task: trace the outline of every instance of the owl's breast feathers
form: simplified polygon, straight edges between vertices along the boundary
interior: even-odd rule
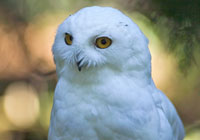
[[[58,135],[62,139],[70,139],[74,140],[78,138],[81,140],[108,139],[112,140],[149,139],[156,140],[162,137],[162,140],[170,140],[176,137],[174,140],[181,140],[181,136],[177,132],[181,131],[183,134],[182,127],[178,128],[177,126],[181,123],[178,116],[175,111],[170,113],[170,118],[162,104],[166,102],[164,98],[155,98],[155,93],[159,91],[151,84],[146,86],[146,88],[138,87],[137,84],[128,77],[120,76],[112,76],[114,75],[105,77],[105,81],[100,84],[95,82],[93,84],[87,85],[87,83],[75,84],[64,79],[60,78],[57,85],[55,93],[54,102],[51,119],[51,123],[49,135],[49,140],[56,140],[50,138]],[[175,110],[173,106],[170,106],[169,109]]]

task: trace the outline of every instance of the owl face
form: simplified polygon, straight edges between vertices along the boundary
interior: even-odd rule
[[[132,22],[132,20],[119,11],[115,9],[107,7],[98,7],[93,7],[85,8],[70,16],[59,26],[53,47],[54,58],[57,68],[61,70],[66,66],[73,67],[75,71],[86,71],[89,69],[97,69],[101,67],[109,67],[116,70],[128,69],[144,65],[150,61],[146,60],[150,55],[147,46],[148,42],[146,38],[135,23]]]

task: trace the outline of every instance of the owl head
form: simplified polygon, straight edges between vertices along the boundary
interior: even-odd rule
[[[54,58],[58,75],[62,75],[63,73],[70,72],[78,74],[83,73],[92,72],[97,72],[103,69],[122,72],[128,71],[132,71],[137,74],[140,72],[150,75],[151,71],[151,58],[148,47],[148,40],[135,23],[128,17],[118,10],[110,7],[100,7],[94,6],[92,7],[87,7],[80,10],[74,14],[69,16],[59,27],[56,34],[55,41],[53,45],[53,50]]]

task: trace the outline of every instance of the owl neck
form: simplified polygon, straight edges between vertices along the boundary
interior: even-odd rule
[[[137,86],[143,87],[153,83],[152,82],[151,73],[150,74],[149,69],[143,69],[138,67],[136,68],[118,69],[114,67],[108,65],[108,66],[97,67],[89,68],[84,68],[80,71],[75,67],[70,67],[72,66],[66,67],[58,74],[60,74],[59,77],[64,77],[65,80],[69,83],[71,83],[79,85],[85,85],[98,84],[102,84],[109,81],[114,81],[116,78],[116,81],[120,79],[125,82],[126,82],[126,79],[129,79],[131,83],[132,82]]]

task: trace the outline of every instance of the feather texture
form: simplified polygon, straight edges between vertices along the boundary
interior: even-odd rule
[[[53,47],[53,51],[58,77],[58,82],[55,91],[53,107],[51,117],[48,140],[182,140],[184,136],[184,129],[181,121],[174,107],[164,94],[158,90],[155,86],[151,76],[151,56],[148,47],[148,40],[133,21],[118,10],[108,7],[97,7],[95,6],[82,9],[69,17],[59,26]],[[95,39],[103,36],[112,39],[112,43],[107,49],[100,49],[95,46]],[[72,45],[65,44],[64,39],[65,32],[73,35],[73,40]],[[77,67],[77,60],[82,68],[80,72]]]

